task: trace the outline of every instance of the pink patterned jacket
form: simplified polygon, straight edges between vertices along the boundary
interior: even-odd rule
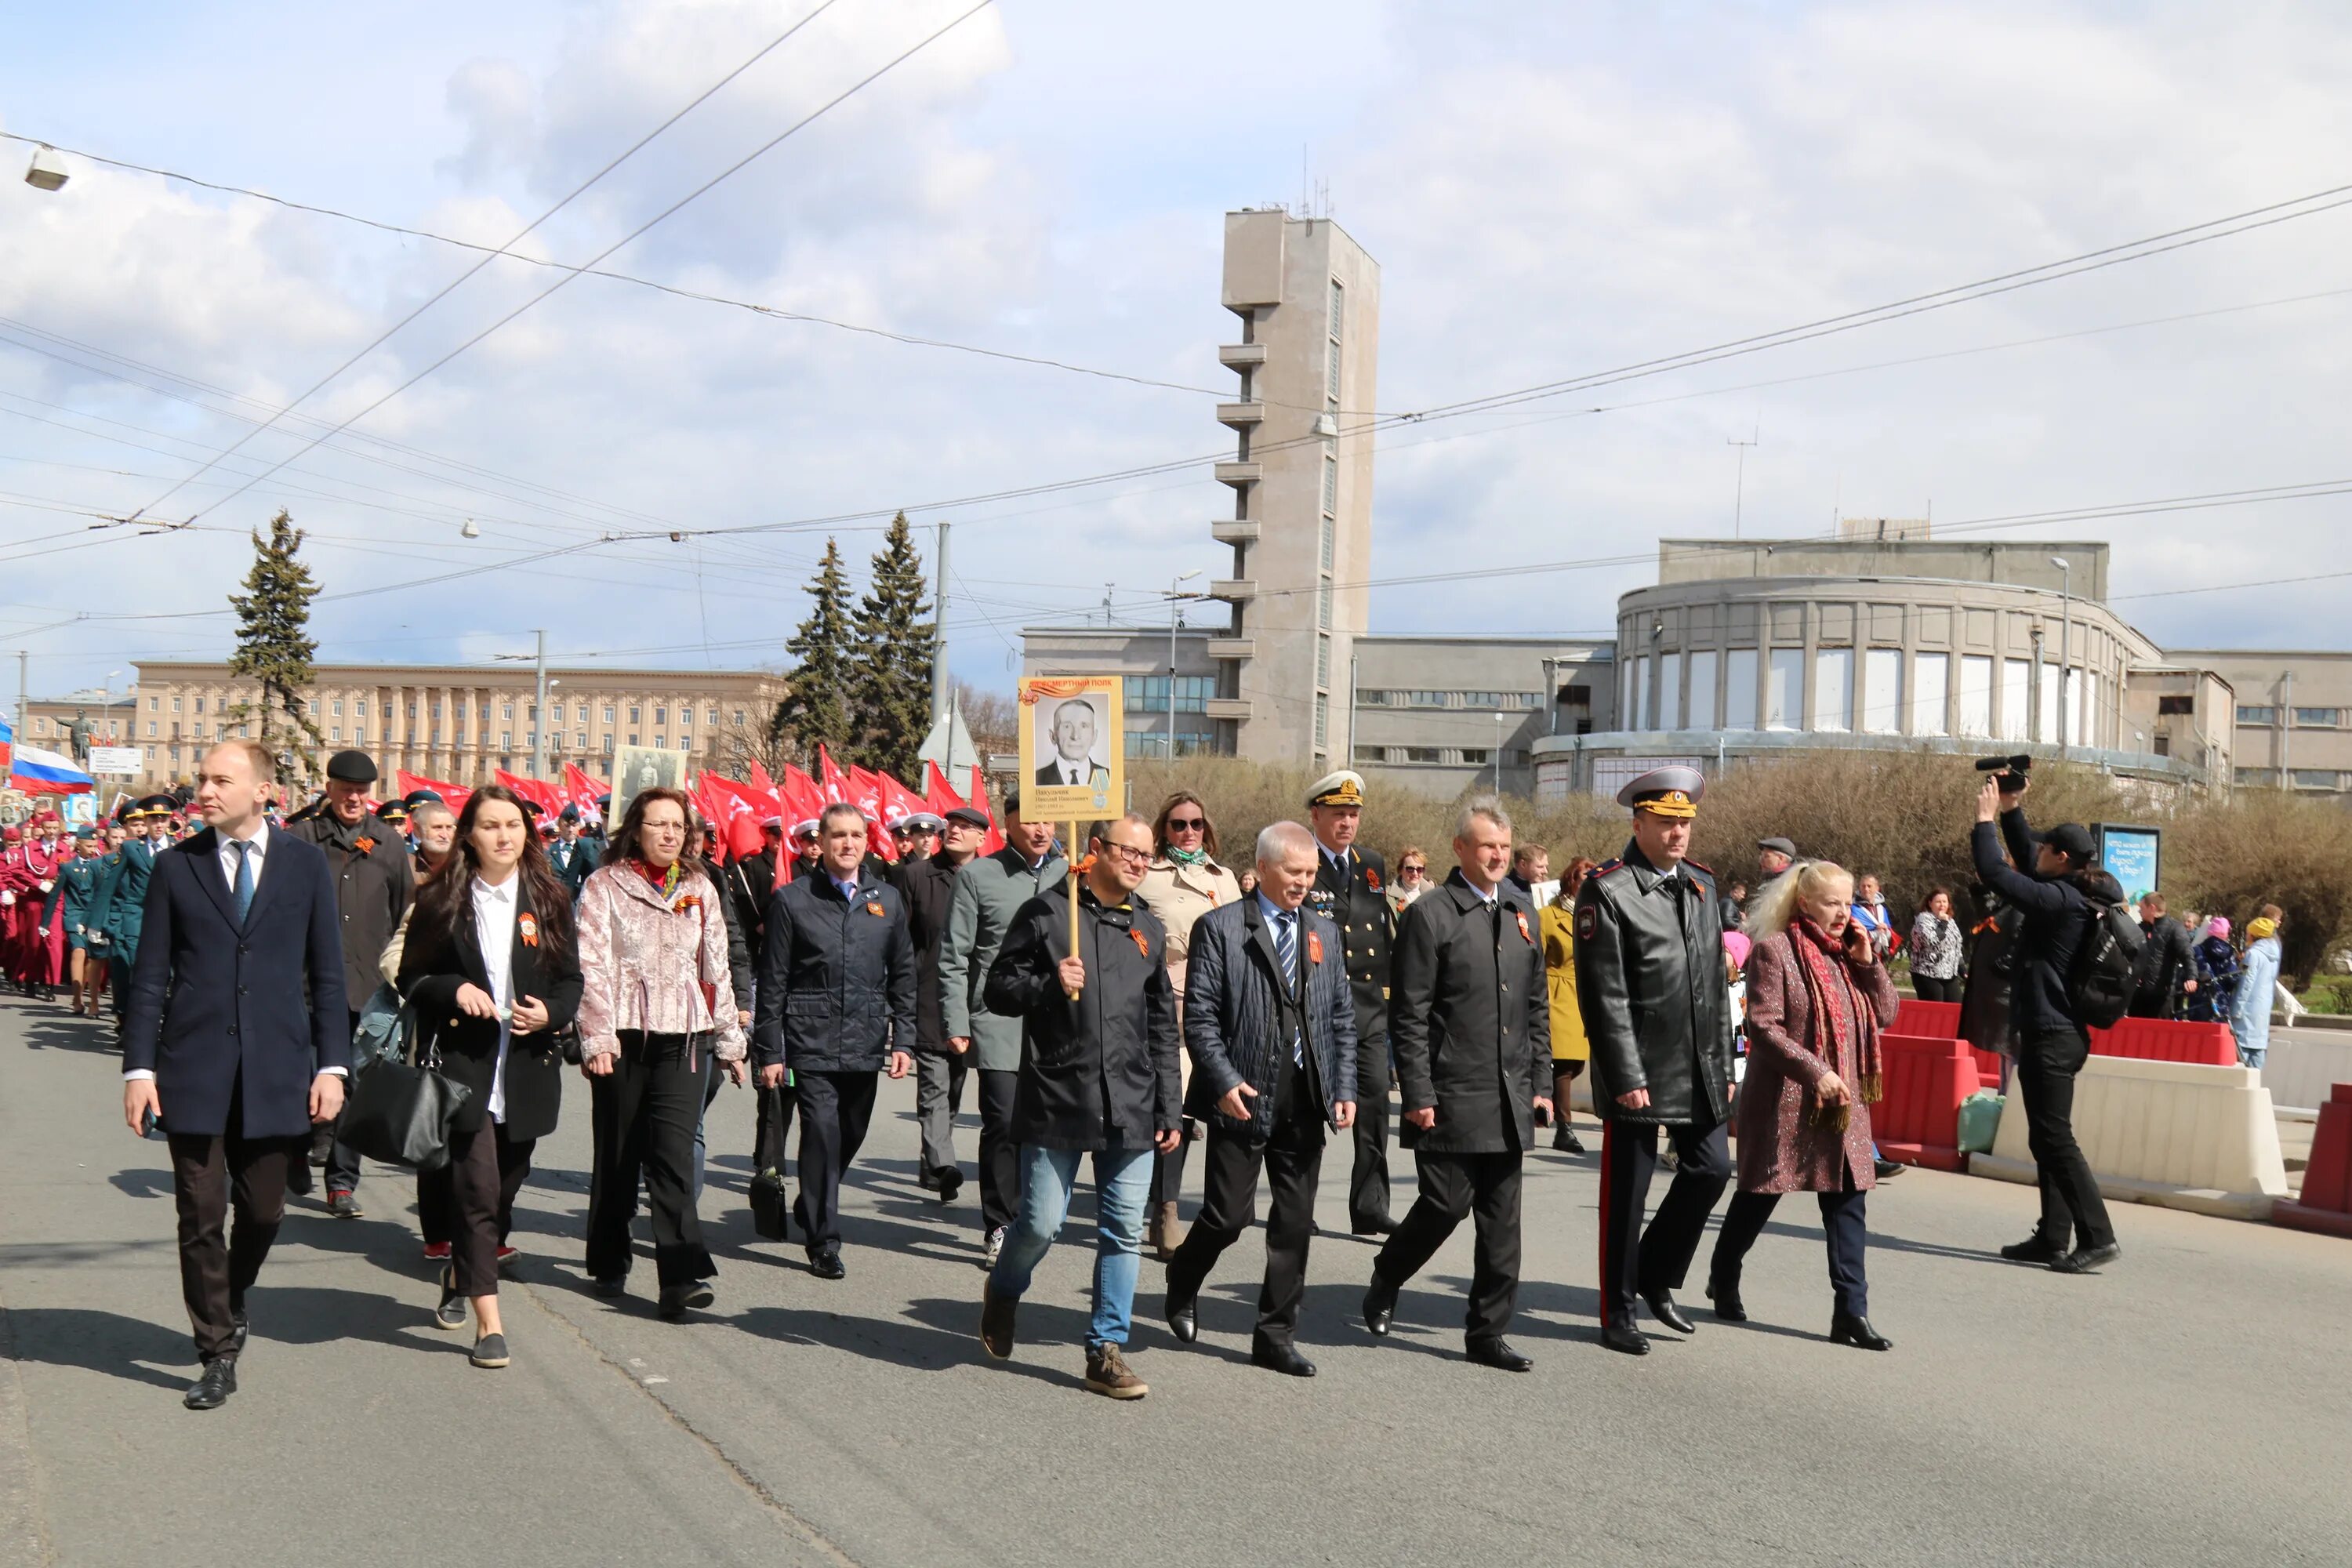
[[[575,914],[583,990],[577,1018],[584,1058],[618,1050],[618,1032],[636,1029],[651,1034],[710,1033],[713,1053],[722,1061],[740,1059],[748,1050],[731,988],[726,925],[713,884],[699,873],[683,878],[667,902],[638,871],[625,865],[593,871],[583,886]],[[709,998],[720,998],[716,1018]]]

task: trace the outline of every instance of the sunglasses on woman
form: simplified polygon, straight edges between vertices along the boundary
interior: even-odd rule
[[[1185,818],[1170,818],[1165,826],[1170,833],[1204,832],[1208,825],[1204,817]]]

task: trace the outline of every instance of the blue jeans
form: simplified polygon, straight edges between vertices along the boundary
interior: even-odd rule
[[[1107,1344],[1124,1346],[1129,1337],[1145,1207],[1153,1163],[1153,1148],[1118,1148],[1092,1152],[1098,1216],[1093,1310],[1087,1343],[1090,1352]],[[1002,1298],[1019,1299],[1030,1286],[1035,1267],[1048,1250],[1066,1216],[1083,1152],[1025,1145],[1021,1151],[1021,1205],[990,1279],[991,1291]]]
[[[2263,1066],[2268,1047],[2251,1048],[2241,1046],[2238,1051],[2241,1066],[2260,1070]]]

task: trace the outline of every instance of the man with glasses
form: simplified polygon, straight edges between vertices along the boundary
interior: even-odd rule
[[[1309,819],[1319,847],[1318,875],[1308,905],[1338,925],[1357,1014],[1359,1078],[1349,1207],[1354,1235],[1385,1235],[1396,1229],[1391,1215],[1391,1181],[1387,1163],[1389,1089],[1391,1072],[1388,1026],[1391,949],[1396,923],[1386,897],[1386,865],[1376,852],[1356,847],[1365,793],[1360,774],[1342,769],[1318,781],[1308,795]]]

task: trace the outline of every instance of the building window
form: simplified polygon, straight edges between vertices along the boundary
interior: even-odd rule
[[[586,731],[580,731],[576,733],[575,743],[575,749],[585,751],[589,744],[589,737]]]
[[[1689,727],[1696,729],[1713,729],[1717,722],[1717,668],[1718,655],[1713,651],[1697,651],[1690,654],[1689,682],[1686,719]]]
[[[614,750],[614,738],[609,733],[603,737],[603,752],[608,756],[612,755]]]
[[[1404,761],[1408,763],[1436,763],[1444,761],[1441,748],[1426,746],[1407,746],[1402,749]]]
[[[690,705],[681,705],[679,721],[682,728],[690,728],[694,721],[694,710]]]
[[[681,736],[677,742],[677,749],[683,752],[689,751],[691,747],[690,737]]]
[[[183,699],[175,695],[172,700],[172,711],[178,712],[183,711]]]
[[[331,703],[331,715],[336,717],[343,716],[343,703],[341,700],[333,700]]]
[[[1845,732],[1853,727],[1853,653],[1850,648],[1817,649],[1814,665],[1814,713],[1812,728],[1819,731]]]
[[[1319,582],[1318,590],[1318,627],[1328,631],[1332,625],[1333,590],[1331,580],[1326,574]]]
[[[1327,400],[1331,407],[1337,408],[1340,391],[1340,376],[1341,345],[1335,338],[1327,344]]]
[[[1385,748],[1378,745],[1360,743],[1354,747],[1354,759],[1360,763],[1380,764],[1386,761]]]
[[[1734,730],[1755,730],[1758,726],[1759,652],[1753,648],[1736,648],[1727,652],[1725,663],[1725,728]]]
[[[2157,711],[2158,717],[2172,716],[2194,716],[2194,697],[2187,695],[2160,695],[2158,700]]]
[[[2335,728],[2340,726],[2342,710],[2335,708],[2315,708],[2296,707],[2292,710],[2293,724],[2298,727]]]
[[[663,725],[667,723],[667,705],[656,705],[654,710],[654,722],[658,725]]]
[[[2252,706],[2240,705],[2236,710],[2236,722],[2242,725],[2274,725],[2277,721],[2277,709],[2270,706]]]
[[[527,748],[535,748],[538,743],[536,729],[525,731],[523,745]]]
[[[364,728],[355,728],[352,733],[353,742],[358,743],[365,743],[366,735]]]
[[[147,700],[148,711],[159,711],[160,699],[151,695]]]
[[[2289,776],[2293,788],[2334,791],[2339,787],[2339,774],[2334,770],[2292,769]]]
[[[639,742],[639,737],[637,733],[632,732],[627,735],[626,743],[635,747]]]
[[[1480,747],[1465,747],[1459,750],[1459,761],[1465,764],[1484,766],[1492,763],[1494,754],[1492,749]]]
[[[1320,570],[1328,574],[1336,571],[1336,520],[1327,513],[1321,521],[1320,540]]]
[[[148,737],[154,737],[158,731],[158,725],[157,721],[147,721],[146,731]]]
[[[1344,286],[1336,278],[1329,281],[1328,313],[1328,336],[1335,341],[1343,337],[1345,300]]]
[[[330,738],[331,742],[340,743],[341,737],[341,731],[340,726],[331,728]]]
[[[1316,682],[1318,687],[1326,689],[1329,688],[1330,640],[1328,635],[1318,635],[1317,641]]]
[[[2278,776],[2276,769],[2241,766],[2234,769],[2234,781],[2237,784],[2269,787],[2277,784]]]
[[[500,735],[499,745],[502,749],[511,749],[512,743],[512,736],[511,731],[502,731]]]
[[[2002,661],[2000,697],[2000,735],[2005,740],[2024,741],[2029,739],[2032,700],[2032,665],[2026,660],[2006,659]]]
[[[1335,514],[1338,479],[1338,466],[1336,456],[1327,453],[1324,459],[1321,504],[1323,511],[1328,514]]]
[[[1862,695],[1860,729],[1866,733],[1893,735],[1903,733],[1904,708],[1902,684],[1903,654],[1899,649],[1870,648],[1864,655],[1864,688]]]
[[[715,727],[719,723],[719,710],[715,708],[706,709],[705,721],[707,726]]]
[[[1679,654],[1660,655],[1656,693],[1658,711],[1656,728],[1663,730],[1678,730],[1683,727],[1684,720],[1681,700],[1681,658]]]
[[[747,720],[746,710],[735,710],[732,715],[732,723],[738,727],[745,726]]]
[[[1314,699],[1314,718],[1313,721],[1314,743],[1318,749],[1328,745],[1328,700],[1327,696],[1318,693]]]
[[[306,700],[306,715],[310,717],[316,717],[318,713],[318,704],[316,700]]]
[[[642,721],[641,718],[642,709],[637,705],[631,705],[628,710],[629,715],[629,722],[637,723]],[[635,743],[634,737],[630,743]]]
[[[355,717],[363,718],[368,717],[368,703],[365,699],[355,700],[353,713]]]
[[[1804,669],[1801,648],[1776,648],[1771,651],[1766,673],[1764,729],[1786,731],[1802,729]]]
[[[603,722],[610,724],[615,721],[615,709],[610,705],[606,705],[603,710]]]
[[[1947,702],[1949,676],[1949,655],[1942,653],[1920,653],[1914,657],[1910,708],[1909,733],[1917,736],[1941,736],[1947,732]]]
[[[194,711],[197,713],[205,712],[205,699],[201,697],[194,698]]]

